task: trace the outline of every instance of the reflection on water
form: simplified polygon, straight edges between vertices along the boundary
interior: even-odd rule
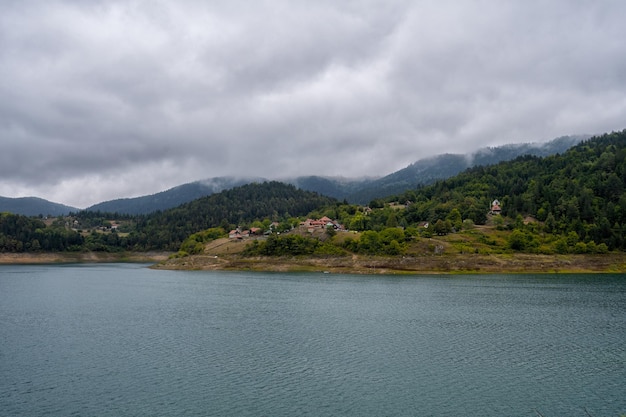
[[[626,277],[622,275],[420,276],[415,277],[152,271],[141,265],[95,265],[87,266],[0,266],[0,415],[21,416],[39,415],[284,416],[407,416],[426,415],[537,416],[586,416],[616,416],[626,413]]]

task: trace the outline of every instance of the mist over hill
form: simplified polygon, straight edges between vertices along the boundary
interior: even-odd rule
[[[485,165],[492,165],[503,161],[512,160],[523,155],[547,156],[564,152],[573,146],[590,137],[590,135],[562,136],[546,143],[533,143],[513,144],[496,147],[483,148],[469,154],[444,154],[419,160],[403,169],[378,179],[352,180],[317,177],[300,177],[289,182],[303,189],[322,193],[340,200],[346,200],[351,203],[368,204],[372,199],[382,198],[424,185],[431,184],[438,180],[451,177],[471,167]]]
[[[161,211],[176,207],[184,203],[191,201],[229,189],[254,182],[264,182],[262,178],[216,177],[208,179],[202,180],[177,186],[162,192],[150,195],[132,198],[117,199],[96,204],[87,208],[88,211],[97,211],[113,213],[130,214],[147,214],[157,211]]]
[[[238,227],[256,229],[255,234],[273,234],[272,224],[280,229],[267,246],[261,242],[248,250],[251,255],[301,255],[305,249],[324,256],[351,253],[396,255],[403,254],[414,237],[432,237],[461,233],[469,240],[453,247],[461,253],[501,253],[513,251],[541,254],[603,254],[626,249],[626,177],[626,130],[590,138],[572,147],[564,153],[543,157],[526,154],[497,164],[476,166],[454,176],[374,201],[366,208],[275,181],[242,185],[165,210],[143,215],[119,215],[95,211],[81,211],[68,218],[47,220],[8,213],[0,213],[0,252],[83,251],[107,252],[160,250],[184,252],[180,256],[203,252],[204,238],[221,236]],[[297,234],[282,238],[302,224],[303,215],[313,219],[334,218],[341,227],[362,235],[356,240],[350,232],[334,243],[312,242],[308,228],[303,236]],[[334,228],[321,232],[330,240],[338,230]],[[419,253],[430,253],[431,249],[419,244]],[[473,230],[475,226],[485,226],[488,234]],[[193,251],[181,250],[184,241]]]
[[[367,204],[373,200],[401,193],[419,186],[431,184],[437,180],[451,177],[471,167],[494,164],[524,155],[547,156],[564,152],[591,135],[562,136],[546,143],[525,143],[483,148],[468,154],[447,154],[421,159],[402,169],[380,178],[351,178],[319,176],[305,176],[279,180],[293,185],[303,190],[316,192],[320,194],[358,204]],[[84,210],[134,215],[166,210],[194,200],[242,185],[269,181],[265,178],[224,176],[205,179],[183,184],[155,194],[131,198],[123,198],[102,202],[89,207]],[[31,216],[42,215],[65,215],[80,209],[37,198],[14,198],[0,197],[0,211]]]

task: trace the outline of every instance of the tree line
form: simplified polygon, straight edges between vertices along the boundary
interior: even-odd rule
[[[246,185],[198,199],[175,208],[146,215],[121,215],[117,213],[108,213],[85,211],[71,214],[47,225],[41,219],[5,213],[0,216],[0,252],[49,251],[120,251],[124,250],[137,251],[159,250],[176,251],[190,235],[209,228],[220,227],[227,231],[240,225],[248,224],[258,219],[267,219],[280,222],[302,216],[320,207],[334,204],[337,200],[315,193],[298,189],[294,186],[278,182],[265,182]],[[121,222],[121,228],[110,229],[112,218]]]

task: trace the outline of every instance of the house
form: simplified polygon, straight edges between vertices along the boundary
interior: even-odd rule
[[[490,213],[494,215],[502,214],[501,213],[501,204],[498,199],[494,199],[494,200],[491,205],[491,208]]]
[[[307,219],[299,224],[301,228],[306,228],[309,233],[313,233],[317,229],[321,229],[323,230],[331,227],[336,230],[344,230],[343,226],[337,222],[325,216],[320,219]]]
[[[281,225],[277,222],[272,222],[267,230],[265,230],[264,235],[269,235],[275,232],[277,232],[280,226]]]
[[[314,219],[306,219],[306,220],[300,223],[300,225],[309,229],[322,228],[323,228],[325,224],[323,221]]]
[[[230,231],[229,234],[229,238],[232,239],[241,239],[246,238],[250,236],[250,231],[248,230],[240,230],[240,228],[236,228],[236,229]]]

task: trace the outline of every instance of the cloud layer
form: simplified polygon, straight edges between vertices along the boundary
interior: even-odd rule
[[[230,1],[26,1],[5,1],[0,20],[0,196],[34,195],[81,207],[104,200],[156,192],[184,182],[220,175],[244,175],[274,178],[308,174],[352,176],[388,174],[426,156],[514,142],[541,141],[568,134],[599,133],[626,128],[626,48],[625,3],[621,1],[556,0],[551,2],[451,1],[325,1],[309,2],[268,0],[256,2]]]

